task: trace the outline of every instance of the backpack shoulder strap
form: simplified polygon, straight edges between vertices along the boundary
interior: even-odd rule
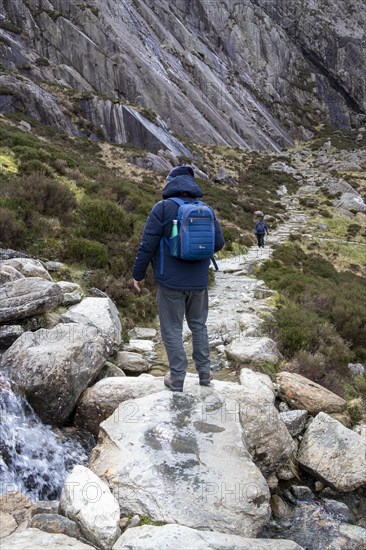
[[[172,200],[173,201],[180,206],[186,202],[185,200],[179,197],[169,197],[168,201],[169,200]]]

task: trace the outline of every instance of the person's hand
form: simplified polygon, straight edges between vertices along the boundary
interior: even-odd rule
[[[137,292],[141,292],[141,288],[139,283],[142,281],[138,281],[134,279],[133,280],[133,286]]]

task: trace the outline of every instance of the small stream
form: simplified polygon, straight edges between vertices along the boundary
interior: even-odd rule
[[[68,472],[72,469],[75,464],[86,464],[89,456],[88,449],[92,444],[91,439],[82,442],[81,435],[74,433],[72,429],[54,430],[49,426],[43,424],[24,397],[13,392],[9,382],[0,377],[0,476],[1,480],[0,494],[17,491],[27,495],[33,500],[52,500],[58,498]]]

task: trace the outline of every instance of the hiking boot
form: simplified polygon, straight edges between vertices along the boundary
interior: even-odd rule
[[[212,376],[211,372],[207,373],[199,373],[199,384],[202,386],[210,386],[211,380],[212,380]]]
[[[172,381],[171,374],[169,370],[165,375],[164,378],[164,385],[169,389],[174,392],[183,392],[183,381]]]

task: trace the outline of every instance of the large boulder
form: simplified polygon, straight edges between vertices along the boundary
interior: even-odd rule
[[[121,403],[126,402],[126,406],[121,408],[120,415],[123,409],[123,416],[118,417],[121,419],[127,419],[132,416],[135,408],[131,400],[163,390],[163,380],[150,375],[146,374],[138,377],[125,377],[107,378],[103,379],[84,391],[77,405],[75,419],[75,423],[96,435],[98,434],[100,423],[108,418],[117,408]]]
[[[268,521],[270,514],[269,501],[270,495],[268,487],[259,469],[254,465],[246,448],[238,413],[238,397],[242,390],[239,385],[215,381],[211,387],[205,388],[199,386],[197,377],[192,376],[187,379],[184,393],[178,394],[167,390],[120,404],[115,414],[101,424],[98,445],[94,448],[90,462],[90,468],[107,482],[113,493],[118,497],[122,515],[137,514],[147,516],[152,520],[179,524],[194,528],[214,530],[251,537],[256,535]],[[132,408],[126,420],[126,404]],[[226,386],[226,396],[222,391]]]
[[[45,279],[51,281],[52,279],[50,275],[43,265],[41,261],[29,258],[12,258],[1,262],[0,267],[6,266],[10,266],[14,268],[26,277],[37,277]]]
[[[62,492],[60,500],[60,511],[71,520],[76,522],[85,538],[103,550],[109,550],[120,534],[119,524],[120,516],[120,509],[117,501],[106,484],[87,468],[78,464],[73,469],[72,473],[66,479]]]
[[[282,356],[278,350],[276,344],[272,339],[265,337],[260,338],[252,337],[242,337],[232,342],[232,343],[225,347],[225,352],[228,358],[238,363],[255,363],[262,362],[277,363]]]
[[[7,550],[44,549],[48,548],[64,550],[70,548],[74,550],[93,550],[94,546],[86,544],[76,539],[63,534],[49,533],[40,530],[36,528],[28,528],[26,529],[12,534],[1,541],[1,546],[3,550]]]
[[[38,277],[30,277],[15,280],[0,286],[0,323],[7,323],[15,320],[22,319],[36,315],[55,309],[62,303],[63,297],[61,290],[55,283]]]
[[[240,371],[240,382],[243,387],[240,398],[240,420],[242,424],[248,449],[254,461],[259,467],[264,475],[268,477],[288,462],[295,448],[293,441],[274,404],[275,396],[273,385],[269,376],[245,368]]]
[[[316,414],[322,411],[329,413],[336,413],[343,412],[346,407],[346,401],[337,395],[316,383],[296,373],[282,372],[277,375],[277,382],[279,385],[279,391],[281,398],[287,402],[292,407],[298,409],[305,409],[311,414]]]
[[[61,321],[65,323],[85,323],[95,325],[102,334],[109,339],[111,343],[119,345],[121,342],[121,324],[118,311],[114,303],[109,298],[93,297],[87,297],[78,304],[70,308],[65,314],[61,316]]]
[[[25,332],[1,357],[1,369],[25,394],[29,402],[43,421],[52,424],[63,424],[72,412],[81,393],[98,374],[109,352],[109,348],[105,338],[93,325],[71,323],[69,324],[59,324],[50,330],[42,329],[35,332]]]
[[[366,483],[366,442],[364,437],[345,427],[339,422],[321,411],[316,417],[306,431],[301,443],[297,457],[298,463],[307,471],[337,491],[346,492],[352,491]]]
[[[127,549],[140,550],[154,549],[165,550],[185,550],[189,549],[200,550],[210,550],[214,549],[221,550],[301,550],[302,547],[290,540],[288,541],[280,539],[273,540],[244,538],[237,535],[231,535],[215,531],[196,530],[185,526],[173,524],[168,524],[160,527],[147,525],[126,530],[117,541],[113,547],[113,550],[123,550]]]

